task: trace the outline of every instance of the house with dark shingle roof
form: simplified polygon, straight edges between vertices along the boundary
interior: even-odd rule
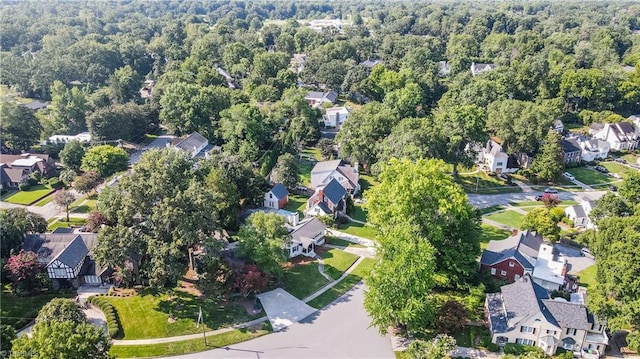
[[[323,161],[316,163],[316,164],[311,171],[311,188],[314,189],[327,184],[332,180],[336,180],[350,193],[356,195],[361,189],[359,182],[359,173],[357,164],[353,166],[346,164],[341,160],[333,160],[331,161]]]
[[[97,240],[97,235],[93,233],[74,233],[74,229],[64,228],[58,228],[53,233],[35,234],[26,235],[23,245],[23,250],[33,252],[38,255],[38,260],[46,270],[49,278],[61,285],[70,285],[78,287],[84,284],[101,284],[109,279],[110,271],[106,268],[97,268],[95,261],[92,257],[92,252]]]
[[[328,184],[317,187],[315,193],[308,199],[306,208],[305,215],[310,216],[321,216],[330,215],[335,218],[345,213],[346,209],[346,198],[348,194],[345,188],[336,180],[332,179]]]
[[[315,247],[325,243],[325,236],[326,225],[316,218],[308,218],[299,223],[297,226],[293,227],[290,233],[291,237],[291,242],[289,246],[289,254],[290,258],[302,255],[309,257],[315,257]]]
[[[269,191],[264,195],[264,207],[276,209],[280,209],[284,208],[288,201],[288,191],[283,185],[278,183]]]
[[[592,125],[593,129],[591,127],[589,132],[592,133],[594,138],[603,140],[609,143],[611,149],[616,151],[625,150],[631,151],[637,149],[640,142],[640,134],[632,123],[624,122],[617,123],[607,123],[599,130]]]
[[[569,302],[562,298],[551,299],[546,289],[534,282],[530,276],[527,274],[515,282],[501,287],[500,292],[488,294],[485,302],[485,306],[491,333],[492,342],[502,346],[508,343],[515,343],[539,347],[548,355],[554,355],[559,347],[585,358],[595,359],[602,356],[609,339],[605,332],[606,324],[598,321],[595,315],[589,312],[583,301]]]
[[[28,172],[23,168],[12,168],[4,163],[0,163],[0,189],[6,190],[7,189],[18,188],[20,183],[28,181],[29,177]]]
[[[490,272],[492,276],[503,280],[514,281],[528,273],[533,273],[539,250],[544,241],[543,237],[533,231],[525,230],[503,240],[491,240],[482,254],[480,262],[480,266],[481,270]]]
[[[305,99],[311,107],[321,107],[324,103],[328,103],[333,104],[337,101],[338,93],[332,90],[325,92],[313,91],[309,91],[305,97]]]
[[[209,145],[209,141],[203,136],[197,132],[194,132],[187,136],[188,137],[178,139],[175,144],[175,148],[190,153],[192,157],[196,157]]]
[[[472,75],[472,76],[476,76],[484,72],[490,71],[495,69],[496,67],[497,69],[497,65],[492,63],[478,63],[472,62],[470,69],[471,69]]]
[[[563,158],[563,162],[565,165],[575,163],[580,163],[581,159],[581,155],[582,151],[580,146],[575,139],[563,139],[560,144],[561,144]]]

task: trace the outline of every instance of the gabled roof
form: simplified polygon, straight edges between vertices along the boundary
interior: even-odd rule
[[[22,168],[9,168],[3,167],[0,171],[2,171],[2,181],[3,183],[9,181],[9,182],[18,183],[22,181],[26,173],[25,172],[26,170]]]
[[[85,233],[77,234],[66,231],[60,231],[56,230],[55,233],[33,234],[28,234],[23,243],[23,249],[26,251],[31,251],[37,254],[39,262],[47,266],[53,259],[58,258],[68,245],[79,237],[87,250],[87,254],[90,254],[96,243],[97,234],[91,233]],[[65,255],[62,260],[69,261],[69,257]],[[76,251],[75,244],[70,253]]]
[[[589,323],[588,312],[587,308],[583,305],[567,302],[562,299],[555,298],[557,299],[551,299],[543,300],[543,304],[562,328],[572,328],[586,330],[591,330],[591,324]]]
[[[528,230],[524,230],[515,235],[503,240],[494,240],[490,241],[487,247],[482,253],[481,264],[492,265],[500,262],[512,257],[518,260],[523,267],[533,269],[533,263],[527,258],[536,258],[541,245],[544,241],[542,237],[535,232]]]
[[[322,99],[324,97],[324,93],[323,92],[313,91],[309,91],[305,97],[305,99],[309,99],[318,100]]]
[[[302,238],[313,238],[326,229],[326,225],[316,218],[311,218],[303,221],[297,226],[296,226],[291,234],[292,240],[296,242],[302,242]]]
[[[201,135],[197,132],[194,132],[176,144],[175,147],[186,151],[191,152],[198,148],[202,146],[206,146],[208,144],[208,140]]]
[[[368,59],[368,60],[361,62],[360,65],[361,65],[368,68],[372,68],[377,65],[383,63],[383,61],[378,59],[372,60]]]
[[[322,189],[325,197],[327,197],[332,203],[337,204],[344,198],[347,193],[346,189],[337,181],[333,179]]]
[[[323,98],[333,103],[337,100],[338,96],[338,93],[332,90],[327,92],[326,91],[323,95]]]
[[[339,166],[337,170],[348,179],[348,183],[346,185],[350,188],[346,188],[346,189],[353,190],[357,187],[359,180],[359,175],[356,169],[353,167],[349,165],[341,165],[343,166]]]
[[[32,110],[38,110],[46,108],[48,106],[47,104],[40,101],[35,100],[30,102],[20,105],[26,108],[28,108]]]
[[[579,205],[574,205],[567,208],[568,210],[569,208],[573,210],[577,218],[583,218],[587,217],[587,216],[582,206],[583,205],[577,204]]]
[[[626,135],[635,135],[636,131],[633,125],[627,122],[620,122],[616,124],[620,132]]]
[[[564,139],[562,140],[561,141],[561,146],[564,153],[581,152],[581,149],[579,145],[576,141],[571,139],[567,140],[568,139]]]
[[[312,169],[310,174],[311,178],[311,187],[316,188],[321,185],[329,174],[343,164],[342,160],[334,160],[330,161],[325,161],[317,162]]]
[[[71,268],[75,268],[79,264],[83,262],[89,251],[81,236],[77,235],[57,256],[52,259],[52,261],[57,260]]]
[[[274,185],[270,192],[279,200],[284,198],[288,195],[288,191],[287,190],[282,184],[278,183],[279,184]]]

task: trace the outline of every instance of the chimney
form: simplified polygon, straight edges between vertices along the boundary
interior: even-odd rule
[[[359,164],[358,162],[354,162],[354,166],[353,166],[355,173],[358,173],[359,171]]]

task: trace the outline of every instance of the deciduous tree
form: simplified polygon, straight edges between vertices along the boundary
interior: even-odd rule
[[[560,231],[560,227],[557,226],[557,222],[553,220],[553,216],[548,208],[536,208],[526,214],[523,218],[520,225],[521,228],[536,231],[544,237],[554,240],[558,239]]]
[[[17,106],[9,102],[2,100],[0,103],[0,117],[2,120],[0,123],[0,141],[5,145],[17,150],[28,150],[30,146],[37,143],[40,138],[41,125],[35,116],[33,111],[23,106]]]
[[[611,192],[608,192],[595,202],[595,206],[589,214],[590,220],[597,224],[602,219],[614,217],[625,217],[632,214],[631,210],[623,197],[618,196]]]
[[[36,318],[36,323],[57,321],[58,322],[71,321],[77,325],[86,322],[86,316],[83,310],[75,303],[72,300],[64,298],[54,298],[40,309]]]
[[[467,310],[464,305],[454,300],[449,300],[439,310],[436,317],[436,326],[446,334],[452,334],[462,329],[467,323]]]
[[[38,262],[38,256],[35,252],[21,250],[19,253],[9,257],[5,268],[6,268],[14,285],[13,290],[16,292],[23,291],[28,293],[36,289],[35,286],[37,282],[37,277],[42,269],[42,265]]]
[[[25,208],[12,208],[4,209],[0,209],[0,253],[2,258],[8,257],[12,252],[16,252],[22,245],[25,235],[29,233],[42,233],[46,231],[47,227],[47,221],[41,216],[29,211]]]
[[[279,155],[276,165],[273,170],[272,175],[272,179],[275,183],[279,183],[283,184],[287,188],[292,189],[296,187],[298,183],[299,179],[299,168],[297,159],[290,153],[286,153],[280,156]]]
[[[510,154],[515,154],[521,152],[531,153],[537,150],[540,139],[544,138],[548,131],[554,119],[550,111],[544,107],[530,102],[515,100],[504,100],[491,103],[487,108],[487,128],[494,134],[501,139],[506,151]]]
[[[85,171],[90,171],[99,173],[102,178],[107,177],[117,172],[126,170],[128,167],[128,156],[124,149],[108,145],[101,145],[93,147],[88,150],[83,158],[81,168]]]
[[[628,201],[628,203],[634,206],[640,203],[640,172],[636,171],[628,171],[624,176],[624,180],[622,184],[619,189],[619,193],[622,197]]]
[[[72,141],[65,144],[63,149],[60,151],[59,156],[62,163],[66,168],[76,171],[80,169],[85,152],[84,146],[78,141]]]
[[[76,178],[73,185],[76,190],[81,193],[85,194],[89,193],[95,189],[100,183],[100,177],[99,173],[95,172],[87,172]]]
[[[65,211],[66,213],[66,219],[69,223],[69,211],[71,204],[75,201],[76,197],[69,191],[61,190],[56,192],[53,196],[53,201],[57,207]]]
[[[256,264],[264,273],[279,278],[282,273],[282,265],[288,258],[286,251],[287,246],[290,241],[289,231],[284,226],[284,218],[278,214],[272,213],[256,212],[249,217],[246,224],[241,227],[238,235],[239,251],[241,256],[251,263]]]

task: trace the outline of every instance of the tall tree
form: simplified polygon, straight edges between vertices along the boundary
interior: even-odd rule
[[[83,145],[78,141],[72,141],[65,144],[63,149],[60,151],[59,156],[62,163],[66,168],[76,171],[80,169],[85,152]]]
[[[366,192],[368,214],[370,222],[381,230],[380,242],[383,247],[387,231],[401,224],[414,229],[417,235],[430,243],[435,250],[435,269],[439,286],[464,286],[476,271],[477,264],[476,259],[479,252],[479,220],[475,210],[467,201],[467,197],[461,187],[449,176],[443,172],[444,166],[442,161],[420,159],[414,162],[407,159],[393,159],[381,167],[382,171],[379,177],[381,183]]]
[[[13,255],[9,258],[5,267],[13,283],[12,290],[16,293],[30,293],[37,290],[36,286],[38,274],[42,271],[42,266],[38,260],[38,256],[35,252],[21,250],[18,254]]]
[[[95,172],[87,172],[76,178],[73,185],[76,190],[81,193],[87,194],[94,190],[98,186],[100,182],[100,177],[99,173]]]
[[[69,210],[71,205],[76,199],[74,195],[69,191],[64,190],[60,190],[54,194],[53,201],[57,207],[65,211],[66,213],[66,221],[69,222]]]
[[[608,192],[595,202],[595,206],[589,214],[590,220],[597,224],[602,219],[614,217],[625,217],[631,215],[632,212],[624,198],[622,196],[618,196],[611,192]]]
[[[237,186],[227,176],[222,169],[216,168],[212,168],[206,178],[205,181],[209,191],[215,196],[216,200],[214,204],[218,212],[222,227],[228,229],[237,230],[238,226],[238,215],[240,211],[240,194]]]
[[[142,79],[138,73],[129,65],[124,66],[124,67],[117,69],[109,79],[109,96],[113,103],[123,104],[130,101],[134,101],[140,98],[139,90],[142,86]]]
[[[85,118],[87,109],[87,102],[86,95],[84,91],[76,87],[69,89],[60,81],[55,81],[51,87],[52,101],[51,106],[52,126],[51,130],[55,133],[62,134],[76,134],[87,129]]]
[[[298,183],[299,179],[299,168],[297,159],[290,153],[286,153],[280,156],[279,155],[276,165],[273,170],[272,175],[272,179],[274,182],[283,184],[287,188],[292,189],[296,187]]]
[[[505,149],[510,154],[515,154],[521,152],[531,153],[537,150],[540,139],[544,138],[553,122],[554,118],[551,112],[546,107],[529,102],[514,100],[505,100],[492,102],[487,108],[487,126],[490,131],[500,138]]]
[[[537,232],[544,237],[549,239],[556,240],[559,238],[560,229],[557,225],[550,210],[546,208],[536,208],[525,215],[521,222],[520,227],[524,229],[529,229]]]
[[[47,227],[47,221],[41,216],[29,211],[25,208],[12,208],[4,209],[0,209],[0,254],[2,258],[6,258],[13,252],[17,252],[22,246],[25,235],[29,233],[42,233],[46,231]]]
[[[12,103],[2,100],[0,103],[0,117],[2,120],[0,123],[0,140],[3,144],[16,150],[28,150],[30,146],[37,143],[40,138],[40,132],[42,128],[40,123],[34,114],[33,111],[23,106],[17,106]]]
[[[630,171],[625,174],[623,182],[619,189],[619,194],[625,199],[633,206],[640,204],[640,172],[636,171]]]
[[[124,149],[108,145],[101,145],[93,147],[88,150],[83,158],[81,168],[85,171],[91,171],[99,173],[103,178],[111,175],[117,172],[126,170],[128,166],[128,156]]]
[[[552,182],[558,179],[564,169],[564,161],[560,135],[554,131],[549,131],[543,142],[540,153],[535,158],[532,165],[532,170],[536,173],[539,178],[549,182]]]
[[[57,321],[58,322],[70,321],[78,325],[85,322],[87,318],[84,312],[76,303],[69,299],[65,298],[54,298],[40,309],[36,318],[36,323]]]
[[[274,213],[256,212],[249,217],[246,224],[241,227],[237,236],[238,238],[240,255],[248,261],[257,265],[261,270],[270,275],[279,278],[282,273],[282,266],[288,258],[286,251],[287,246],[290,241],[289,231],[284,225],[284,217]]]

